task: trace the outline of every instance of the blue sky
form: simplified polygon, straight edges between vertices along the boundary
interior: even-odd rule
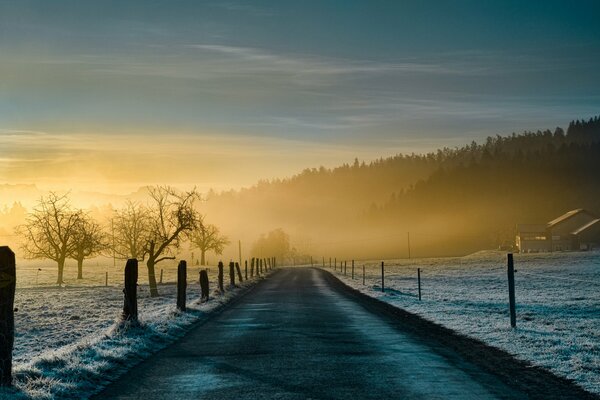
[[[99,159],[107,154],[96,154],[99,146],[113,148],[119,140],[140,158],[161,151],[175,160],[183,148],[185,155],[206,161],[180,180],[183,185],[198,175],[203,182],[227,187],[247,184],[259,178],[288,175],[304,167],[335,164],[358,157],[367,159],[404,152],[432,150],[442,146],[455,146],[491,135],[566,125],[572,119],[600,114],[600,1],[240,1],[0,1],[0,181],[47,179],[74,169],[73,159],[85,151]],[[121,183],[130,184],[165,181],[168,176],[147,174]],[[32,166],[51,161],[56,167],[47,176],[31,175]],[[210,166],[217,161],[247,163],[242,172],[230,166],[220,170]],[[118,170],[104,178],[109,182],[123,175]],[[179,147],[165,138],[178,136]]]

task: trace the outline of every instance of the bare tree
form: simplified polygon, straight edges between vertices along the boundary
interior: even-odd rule
[[[115,217],[111,220],[113,237],[111,249],[118,258],[143,260],[145,256],[146,245],[150,234],[150,220],[149,209],[143,205],[136,202],[128,201],[125,207],[115,212]]]
[[[197,229],[193,233],[191,239],[193,244],[200,250],[201,254],[200,265],[206,265],[205,256],[206,252],[212,251],[217,255],[221,255],[225,246],[229,244],[230,242],[226,236],[222,236],[218,228],[214,225],[205,223],[204,218],[206,217],[202,216],[199,221]]]
[[[108,247],[105,233],[103,231],[102,227],[89,216],[80,211],[79,217],[74,226],[73,235],[71,236],[72,246],[69,246],[71,250],[68,256],[76,260],[78,267],[78,274],[77,279],[83,279],[83,263],[85,259],[99,254]]]
[[[57,262],[58,268],[57,284],[62,285],[65,260],[74,251],[74,242],[72,238],[75,233],[81,217],[81,213],[72,209],[67,195],[60,196],[52,192],[48,196],[40,198],[36,207],[28,215],[25,223],[16,228],[16,232],[24,238],[22,248],[26,258],[35,259],[47,258]]]
[[[174,259],[173,251],[178,248],[183,238],[190,235],[192,231],[196,229],[200,220],[198,213],[195,209],[194,202],[199,196],[195,189],[189,192],[179,192],[168,186],[156,186],[149,189],[151,199],[150,204],[150,231],[144,252],[148,258],[146,262],[151,296],[154,297],[158,296],[155,272],[155,266],[162,261],[169,259]]]

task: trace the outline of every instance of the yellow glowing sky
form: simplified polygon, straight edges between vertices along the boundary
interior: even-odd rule
[[[34,184],[43,189],[95,191],[105,193],[127,194],[144,185],[157,184],[171,184],[182,188],[196,186],[202,191],[210,189],[225,190],[254,184],[260,179],[281,178],[300,172],[304,167],[333,166],[346,162],[350,163],[355,157],[371,159],[387,153],[385,149],[365,147],[361,150],[349,145],[310,142],[291,139],[276,139],[269,137],[232,135],[220,132],[202,133],[193,132],[183,133],[130,133],[114,132],[110,134],[76,133],[53,134],[40,131],[3,131],[0,136],[0,182],[12,184]],[[423,142],[406,142],[404,149],[421,150],[432,145]]]

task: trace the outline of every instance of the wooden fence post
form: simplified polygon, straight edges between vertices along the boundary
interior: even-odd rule
[[[201,270],[200,273],[201,298],[201,301],[208,301],[209,299],[209,283],[208,274],[207,270]]]
[[[329,257],[329,266],[330,270],[332,266],[331,260],[331,257]]]
[[[363,285],[365,285],[365,266],[363,263],[362,269],[363,275],[362,274],[363,278]]]
[[[14,342],[14,302],[16,283],[16,274],[15,255],[7,245],[0,247],[0,336],[2,339],[0,342],[0,386],[12,386],[12,357]]]
[[[186,310],[186,297],[187,275],[187,264],[185,260],[181,260],[178,265],[177,274],[177,309],[183,312],[187,311]]]
[[[245,280],[248,280],[248,260],[245,260]]]
[[[108,284],[108,272],[105,272],[105,285],[107,288]]]
[[[163,269],[161,269],[160,272],[160,277],[159,284],[162,284],[163,282]]]
[[[253,277],[254,275],[255,258],[253,257],[252,256],[251,263],[250,276]]]
[[[355,264],[354,266],[354,261],[353,259],[351,263],[352,263],[351,269],[352,267],[352,279],[354,279],[354,270]]]
[[[224,266],[222,261],[219,261],[218,266],[218,283],[220,292],[222,293],[224,292],[223,279],[223,272]]]
[[[334,258],[334,270],[337,271],[337,258]]]
[[[238,276],[238,280],[240,283],[243,282],[243,279],[239,263],[237,261],[235,264],[236,271]]]
[[[346,277],[347,271],[347,261],[344,261],[344,274]]]
[[[263,260],[262,257],[259,261],[259,275],[263,273]]]
[[[382,260],[381,265],[381,291],[384,292],[384,277],[385,273],[384,272],[384,263]]]
[[[419,268],[417,269],[418,275],[418,298],[420,302],[421,300],[421,269]]]
[[[512,328],[516,328],[516,316],[515,293],[514,270],[514,265],[513,254],[509,253],[507,256],[507,261],[508,267],[507,271],[508,275],[509,300],[510,318],[510,323]]]
[[[138,318],[137,297],[138,264],[138,259],[128,259],[126,263],[124,274],[124,304],[122,316],[123,320],[128,321],[137,322]]]
[[[322,257],[322,266],[324,270],[325,268],[325,259],[326,258]]]
[[[230,285],[231,286],[235,286],[235,273],[234,268],[235,270],[235,266],[234,262],[231,261],[229,264]]]

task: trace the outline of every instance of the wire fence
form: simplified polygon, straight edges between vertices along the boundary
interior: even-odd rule
[[[509,286],[506,254],[494,252],[480,257],[450,258],[446,259],[383,260],[383,291],[382,286],[382,261],[354,261],[354,274],[352,274],[352,260],[343,260],[333,257],[329,267],[329,257],[321,257],[321,262],[312,264],[331,271],[351,286],[415,311],[424,310],[457,313],[475,311],[478,316],[485,313],[502,314],[503,321],[508,321],[509,309]],[[515,266],[515,282],[517,315],[525,316],[526,320],[541,319],[545,320],[559,319],[575,314],[583,317],[578,311],[587,312],[591,306],[596,306],[600,300],[600,253],[589,252],[531,256],[527,255],[517,255]]]

